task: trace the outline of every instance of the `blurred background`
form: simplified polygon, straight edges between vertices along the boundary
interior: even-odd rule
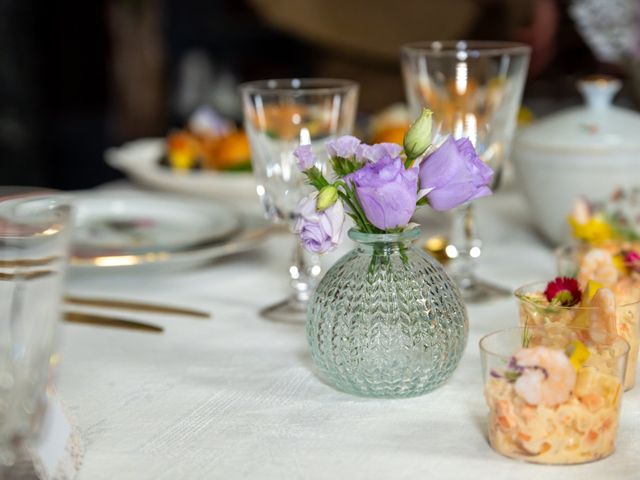
[[[321,76],[353,79],[361,83],[360,109],[364,118],[404,99],[399,58],[399,45],[410,41],[460,38],[522,41],[532,46],[532,60],[524,98],[525,114],[540,115],[580,102],[574,82],[583,75],[605,73],[627,80],[616,102],[634,107],[633,84],[634,61],[626,54],[602,52],[577,26],[581,18],[572,12],[572,0],[403,0],[401,10],[395,0],[110,0],[44,2],[40,0],[0,0],[0,183],[25,184],[65,189],[88,188],[121,176],[103,162],[104,149],[136,138],[166,135],[172,128],[183,126],[196,108],[205,104],[238,123],[242,115],[236,86],[243,81],[263,78]],[[590,5],[606,4],[610,10],[618,1],[583,1]],[[612,16],[627,21],[638,21],[635,17]]]

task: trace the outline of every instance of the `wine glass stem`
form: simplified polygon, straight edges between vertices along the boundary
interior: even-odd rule
[[[481,241],[477,238],[473,208],[472,204],[469,203],[454,210],[451,231],[450,246],[455,247],[450,250],[458,254],[453,258],[450,264],[450,271],[460,287],[463,290],[473,287],[476,283],[475,268],[476,266],[475,261],[479,256],[481,252]]]
[[[292,261],[289,268],[289,272],[291,280],[292,294],[291,300],[296,303],[303,305],[307,303],[316,285],[322,269],[320,265],[319,256],[307,252],[302,246],[297,235],[294,235],[295,243]]]

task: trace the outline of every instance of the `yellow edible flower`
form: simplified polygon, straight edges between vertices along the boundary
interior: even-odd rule
[[[587,286],[587,297],[589,301],[591,301],[599,289],[604,287],[605,286],[601,283],[593,280],[589,280]]]
[[[572,229],[573,236],[578,239],[583,240],[591,244],[598,244],[610,239],[614,236],[614,232],[610,225],[605,220],[600,217],[593,217],[585,223],[580,223],[576,221],[576,219],[570,216],[568,222]]]
[[[624,258],[621,254],[617,254],[613,256],[613,263],[617,270],[625,276],[628,272],[627,266],[626,266]]]
[[[573,340],[567,348],[566,353],[572,366],[573,366],[577,372],[582,366],[586,362],[590,356],[590,353],[588,349],[582,342],[578,340]]]

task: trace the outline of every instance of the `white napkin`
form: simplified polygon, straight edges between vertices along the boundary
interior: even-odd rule
[[[77,474],[81,464],[84,453],[84,449],[79,432],[70,419],[66,410],[57,395],[49,390],[47,394],[47,406],[42,423],[39,435],[33,440],[28,448],[25,456],[15,468],[16,478],[23,480],[72,480]]]

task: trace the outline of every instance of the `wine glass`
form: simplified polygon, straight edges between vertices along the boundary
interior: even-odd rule
[[[504,163],[508,159],[516,124],[517,113],[521,100],[529,62],[530,48],[523,44],[508,42],[455,41],[434,41],[408,44],[402,47],[402,68],[406,93],[412,116],[416,117],[424,106],[434,111],[433,136],[434,144],[438,144],[450,135],[454,138],[468,137],[481,157],[495,172],[492,184],[493,191],[499,186]],[[475,273],[475,260],[480,256],[482,244],[477,237],[471,203],[468,203],[454,210],[447,254],[451,258],[450,269],[467,301],[487,300],[496,296],[510,296],[510,291],[480,280]]]
[[[295,79],[276,79],[250,82],[240,85],[243,105],[244,122],[250,144],[257,193],[268,217],[275,222],[282,223],[293,229],[297,216],[295,210],[300,199],[311,191],[297,165],[293,152],[301,144],[311,144],[318,160],[318,167],[326,169],[327,156],[323,149],[326,141],[352,132],[356,114],[358,85],[352,81],[316,78]],[[283,321],[304,319],[307,303],[321,273],[319,257],[305,253],[296,237],[294,253],[289,269],[292,294],[284,301],[265,309],[261,313],[269,319]]]

